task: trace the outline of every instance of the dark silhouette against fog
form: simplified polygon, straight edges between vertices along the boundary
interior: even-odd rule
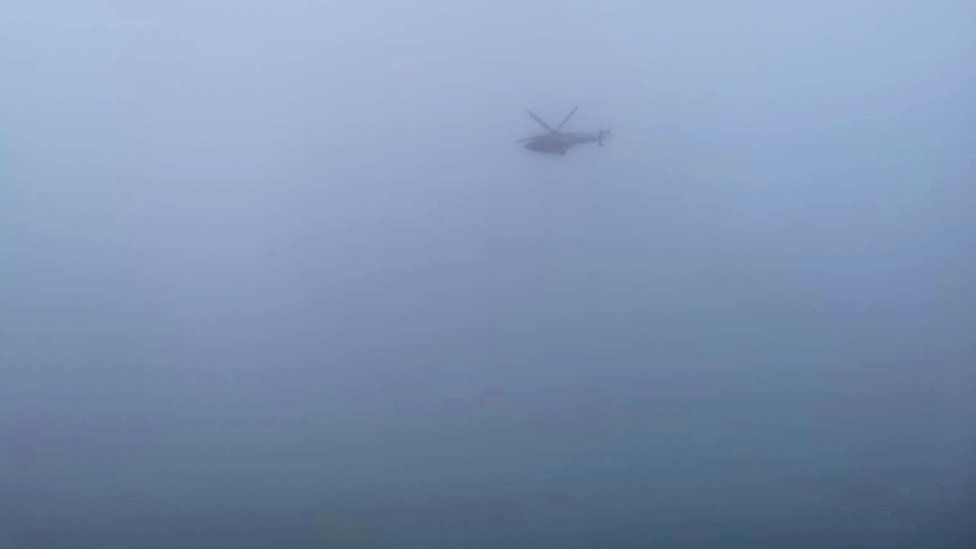
[[[0,28],[0,548],[642,547],[965,548],[976,547],[976,371],[976,163],[976,4],[966,1],[687,2],[566,0],[561,2],[43,1],[5,5]],[[613,125],[614,140],[558,155],[533,154],[515,141],[539,130],[525,110],[555,122],[580,104],[569,126],[583,132]]]
[[[572,147],[589,143],[596,143],[601,146],[611,135],[611,130],[602,128],[596,132],[591,133],[564,131],[563,128],[577,110],[578,106],[570,111],[554,129],[533,112],[527,112],[546,132],[519,140],[527,150],[543,153],[565,155]]]

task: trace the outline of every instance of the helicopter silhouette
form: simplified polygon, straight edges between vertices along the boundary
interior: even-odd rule
[[[548,131],[547,133],[522,139],[517,142],[524,143],[523,147],[535,152],[564,155],[571,147],[582,144],[595,142],[602,146],[605,139],[610,137],[612,128],[602,129],[595,133],[571,132],[563,132],[562,128],[578,109],[578,105],[572,109],[555,129],[550,126],[532,111],[527,111],[531,117]]]

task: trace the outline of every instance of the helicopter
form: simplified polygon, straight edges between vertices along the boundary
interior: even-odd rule
[[[602,146],[604,139],[610,137],[612,128],[602,129],[595,133],[565,132],[560,130],[580,107],[576,106],[570,111],[558,126],[554,129],[533,112],[527,111],[531,117],[548,131],[548,133],[519,140],[518,143],[524,143],[524,148],[537,152],[565,155],[568,149],[576,145],[595,142]]]

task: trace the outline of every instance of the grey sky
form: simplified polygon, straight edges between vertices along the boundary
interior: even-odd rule
[[[0,19],[0,547],[39,547],[971,547],[976,506],[974,367],[976,363],[976,164],[976,5],[967,1],[687,2],[249,2],[21,2]],[[613,125],[614,140],[554,157],[531,154],[514,142],[537,131],[526,108],[556,122],[575,105],[582,106],[568,126],[585,131]]]

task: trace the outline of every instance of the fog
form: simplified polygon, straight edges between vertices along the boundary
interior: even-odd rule
[[[0,548],[636,547],[965,548],[976,546],[976,241],[976,5],[967,1],[682,2],[646,1],[474,2],[124,1],[110,2],[37,1],[5,6],[0,23]],[[533,153],[515,141],[539,132],[527,109],[555,123],[579,104],[569,130],[615,129],[610,142],[578,146],[563,156]]]

